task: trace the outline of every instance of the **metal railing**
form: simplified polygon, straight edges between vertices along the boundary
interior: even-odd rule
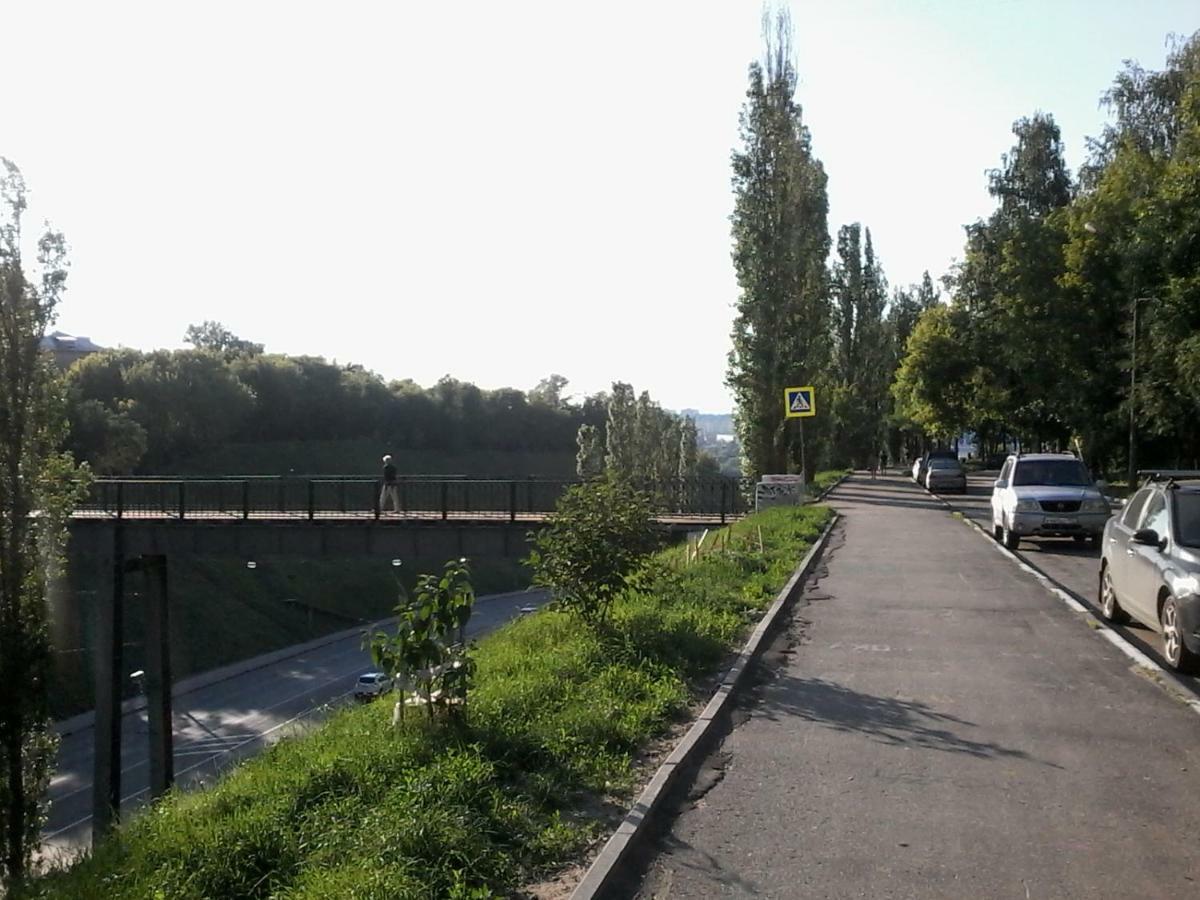
[[[86,498],[77,505],[77,514],[129,518],[199,519],[300,518],[459,518],[504,519],[537,518],[553,512],[561,494],[580,479],[535,477],[513,478],[421,475],[397,478],[398,513],[391,499],[382,497],[380,479],[360,476],[267,476],[96,478]],[[644,481],[634,484],[650,497],[655,513],[661,518],[731,519],[745,515],[748,511],[746,483],[742,479],[721,477]]]

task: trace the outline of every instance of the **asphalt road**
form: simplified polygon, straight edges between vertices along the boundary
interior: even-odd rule
[[[1017,552],[1027,563],[1040,571],[1077,599],[1098,614],[1097,594],[1101,548],[1078,544],[1068,539],[1022,540]],[[996,472],[973,474],[968,478],[968,495],[939,495],[954,508],[978,523],[990,533],[991,513],[990,499]],[[1113,626],[1115,630],[1133,645],[1165,667],[1166,663],[1162,655],[1163,646],[1160,634],[1138,623],[1131,623],[1126,626]],[[1200,696],[1200,676],[1176,675],[1179,681]]]
[[[742,701],[736,723],[662,834],[637,895],[642,898],[770,897],[775,898],[1175,898],[1200,895],[1200,715],[1144,674],[1064,603],[906,477],[868,480],[858,475],[835,489],[828,501],[844,514],[817,569],[758,671],[759,683]],[[1086,573],[1091,559],[1073,557],[1064,563]]]
[[[350,693],[359,674],[371,668],[369,653],[363,649],[361,634],[356,634],[174,697],[174,761],[177,784],[184,789],[210,780],[223,770],[285,736],[311,726],[328,710],[353,701]],[[90,845],[94,728],[87,727],[62,737],[49,793],[50,815],[43,832],[43,853],[50,858]],[[124,715],[122,726],[122,811],[125,817],[148,802],[148,728],[145,710]],[[475,639],[545,602],[543,590],[479,597],[466,632]]]

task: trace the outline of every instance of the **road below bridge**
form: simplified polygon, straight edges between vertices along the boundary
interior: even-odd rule
[[[352,631],[339,638],[283,658],[279,652],[261,658],[266,664],[251,659],[235,667],[240,673],[174,696],[174,761],[177,785],[185,789],[211,780],[238,761],[247,758],[285,736],[295,734],[319,721],[326,711],[353,700],[350,695],[358,675],[371,668],[369,652],[363,648],[362,631]],[[90,845],[95,731],[91,726],[73,729],[62,738],[49,793],[50,815],[43,833],[43,853],[51,859]],[[127,817],[148,802],[148,725],[145,709],[123,715],[121,760],[122,814]],[[547,594],[541,589],[480,597],[467,630],[468,638],[478,638],[545,602]]]
[[[771,897],[776,898],[1174,898],[1200,895],[1200,716],[1089,625],[1089,617],[1075,611],[909,478],[856,476],[840,485],[827,500],[843,514],[824,557],[758,669],[759,683],[742,701],[734,726],[658,839],[643,881],[625,894],[645,898]],[[1028,559],[1062,558],[1058,571],[1090,580],[1095,559],[1029,547]]]

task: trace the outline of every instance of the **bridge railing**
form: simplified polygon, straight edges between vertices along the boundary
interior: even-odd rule
[[[76,507],[80,513],[125,518],[364,518],[404,516],[423,518],[475,517],[516,519],[551,514],[561,494],[579,479],[532,477],[506,479],[468,476],[401,476],[397,482],[398,514],[390,497],[382,496],[379,479],[360,476],[245,476],[213,478],[156,476],[140,478],[97,478],[91,486],[88,497]],[[724,477],[640,481],[636,486],[647,493],[658,516],[734,519],[747,513],[746,488],[741,479]]]

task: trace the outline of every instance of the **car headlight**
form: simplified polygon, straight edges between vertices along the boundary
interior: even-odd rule
[[[1084,501],[1082,507],[1083,512],[1104,513],[1110,512],[1110,508],[1107,502],[1101,498],[1092,498]]]
[[[1016,506],[1016,512],[1035,512],[1041,510],[1038,501],[1030,499],[1018,499]]]

